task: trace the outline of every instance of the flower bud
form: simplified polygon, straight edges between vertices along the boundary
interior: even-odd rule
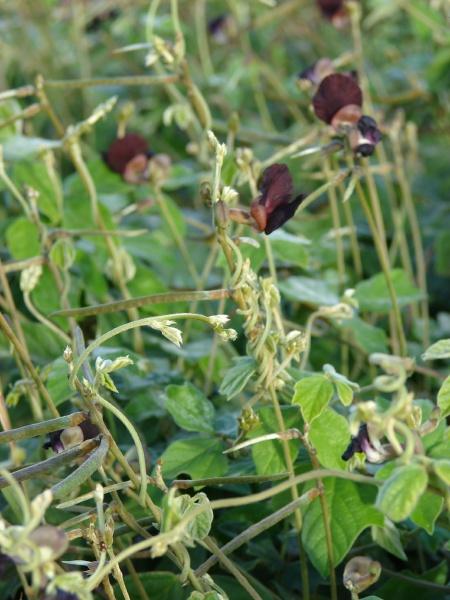
[[[361,556],[356,556],[347,563],[344,570],[343,579],[344,586],[351,591],[359,594],[375,583],[379,578],[381,574],[381,564],[369,557]]]

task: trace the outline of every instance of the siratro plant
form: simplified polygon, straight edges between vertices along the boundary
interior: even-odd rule
[[[5,69],[0,96],[0,176],[2,245],[0,251],[0,442],[1,446],[0,591],[1,599],[60,600],[140,600],[382,599],[446,597],[450,468],[448,416],[450,412],[450,306],[448,212],[443,195],[448,177],[440,149],[446,133],[438,124],[449,111],[445,75],[450,65],[446,2],[267,0],[178,0],[125,3],[42,0],[5,9],[1,15]]]

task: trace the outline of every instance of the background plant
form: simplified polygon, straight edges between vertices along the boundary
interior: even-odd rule
[[[0,418],[2,425],[2,516],[0,534],[3,597],[56,598],[368,598],[445,597],[447,593],[449,448],[445,417],[449,414],[450,382],[446,368],[450,350],[446,142],[448,138],[449,9],[445,2],[347,2],[342,29],[325,18],[313,0],[153,2],[23,2],[1,5],[3,71],[0,98],[1,187],[0,320]],[[370,158],[355,156],[347,139],[318,120],[310,108],[315,89],[298,81],[298,73],[325,56],[339,73],[356,70],[364,98],[364,112],[375,117],[384,137]],[[246,214],[258,193],[262,171],[276,162],[288,165],[296,189],[306,195],[295,216],[269,236],[254,231]],[[148,154],[117,174],[105,158],[112,140],[136,131],[148,141]]]

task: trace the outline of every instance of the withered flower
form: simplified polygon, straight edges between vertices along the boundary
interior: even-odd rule
[[[357,435],[352,437],[350,443],[345,451],[342,455],[342,459],[346,461],[350,460],[355,453],[364,453],[366,457],[367,462],[376,464],[382,462],[386,459],[386,454],[380,444],[377,440],[372,440],[369,433],[367,424],[360,424],[359,430]]]
[[[55,594],[45,596],[44,600],[79,600],[79,596],[77,594],[58,588]]]
[[[326,76],[336,73],[336,69],[332,60],[326,57],[323,57],[312,64],[300,72],[299,71],[298,78],[299,82],[303,87],[318,86]],[[340,73],[352,79],[357,83],[358,81],[358,75],[356,70],[352,70]]]
[[[317,4],[323,15],[325,17],[331,21],[336,27],[341,27],[345,25],[348,21],[348,12],[345,6],[345,0],[317,0]]]
[[[89,419],[87,419],[78,425],[53,432],[48,435],[48,440],[43,446],[45,450],[51,448],[55,453],[59,453],[81,443],[86,440],[95,438],[100,432],[97,426],[92,423]]]
[[[258,230],[269,234],[283,225],[289,219],[294,215],[299,205],[305,197],[305,194],[300,194],[293,198],[293,181],[287,165],[276,163],[265,169],[262,176],[262,180],[259,188],[260,194],[252,203],[250,209],[250,213],[254,220]]]
[[[378,581],[381,574],[381,564],[367,556],[355,556],[346,564],[343,576],[343,585],[349,590],[358,594],[364,591]]]
[[[329,124],[338,132],[343,131],[349,135],[349,141],[354,152],[365,156],[372,155],[376,144],[381,140],[381,134],[374,119],[362,113],[363,96],[360,87],[352,76],[336,73],[327,76],[322,81],[313,99],[314,112],[318,118]]]
[[[228,14],[222,14],[210,20],[207,27],[209,34],[217,44],[224,45],[233,37],[235,27],[234,26],[234,22],[232,16]]]
[[[127,133],[124,136],[113,141],[109,147],[106,154],[106,161],[111,170],[122,175],[123,179],[130,183],[140,183],[146,180],[147,176],[147,170],[149,159],[153,154],[150,150],[147,142],[143,137],[138,134],[132,133]]]
[[[318,60],[314,63],[302,71],[298,75],[298,79],[302,82],[308,82],[313,85],[319,85],[322,80],[328,75],[334,73],[334,68],[333,63],[329,58],[325,58],[325,57]]]

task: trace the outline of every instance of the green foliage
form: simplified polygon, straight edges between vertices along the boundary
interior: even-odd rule
[[[445,595],[448,569],[442,558],[448,550],[450,373],[450,287],[448,213],[448,147],[450,47],[447,3],[437,0],[347,2],[336,18],[325,17],[315,0],[237,2],[172,0],[143,3],[35,1],[1,6],[2,89],[0,96],[0,399],[1,478],[0,597],[5,600],[67,596],[78,600],[154,598],[165,600],[332,599],[349,597],[341,572],[354,556],[379,561],[383,576],[359,597],[369,600],[432,600]],[[337,126],[338,115],[325,124],[314,110],[318,82],[305,82],[297,74],[319,62],[342,75],[354,70],[362,89],[364,114],[376,118],[384,139],[367,158],[354,148],[362,125]],[[141,148],[120,150],[124,170],[113,164],[110,143],[127,141],[129,133],[142,135]],[[266,237],[262,224],[287,216],[299,194],[303,199],[294,215]],[[291,175],[269,181],[275,163],[286,165]]]
[[[256,371],[256,361],[251,357],[240,357],[234,359],[234,364],[225,374],[219,389],[220,394],[224,395],[229,400],[230,400],[244,390],[247,384]]]
[[[361,492],[353,482],[340,479],[324,479],[325,496],[330,514],[330,524],[333,548],[333,565],[339,564],[344,558],[359,534],[371,525],[381,526],[383,522],[383,516]],[[302,532],[302,540],[309,557],[314,566],[322,576],[326,576],[329,572],[326,538],[320,503],[317,499],[307,509],[304,515],[304,520]]]
[[[207,477],[216,477],[224,475],[227,471],[228,466],[226,457],[222,453],[224,448],[220,440],[213,438],[188,438],[190,439],[176,441],[171,444],[161,456],[164,477],[172,479],[181,474],[186,474],[194,479]]]
[[[421,465],[407,465],[394,470],[392,474],[384,483],[379,492],[377,500],[377,505],[392,521],[396,522],[404,520],[410,515],[417,505],[422,495],[426,488],[428,479],[426,471]]]
[[[209,433],[214,431],[214,408],[210,401],[196,388],[190,384],[182,385],[171,385],[167,387],[166,392],[167,396],[166,407],[178,426],[185,430]]]
[[[322,375],[314,375],[301,379],[295,386],[295,393],[291,403],[299,405],[303,417],[306,423],[311,424],[314,419],[319,416],[329,403],[333,395],[333,387],[328,378]]]
[[[358,301],[360,309],[364,311],[370,311],[378,313],[385,313],[392,309],[392,304],[386,280],[383,274],[380,273],[367,280],[357,284],[355,288],[355,297]],[[405,271],[398,269],[391,270],[391,277],[399,305],[406,306],[419,300],[423,295],[421,291],[412,284]]]

